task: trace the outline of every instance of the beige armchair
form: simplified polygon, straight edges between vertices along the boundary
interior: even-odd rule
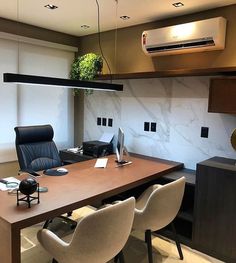
[[[174,227],[173,220],[176,216],[179,210],[181,205],[184,192],[185,184],[185,178],[183,177],[175,181],[162,186],[163,185],[154,185],[149,187],[137,200],[135,210],[135,215],[133,225],[133,230],[145,231],[145,240],[147,244],[148,251],[148,255],[149,263],[153,263],[152,251],[151,232],[161,229],[171,223],[172,229],[179,254],[181,261],[183,258],[183,256],[180,244]]]
[[[53,262],[66,263],[104,263],[114,258],[117,254],[121,255],[120,262],[124,262],[123,256],[120,252],[127,241],[128,238],[131,231],[134,215],[135,204],[135,200],[133,197],[113,205],[106,207],[86,216],[78,223],[71,240],[69,243],[65,242],[48,229],[43,229],[38,232],[38,239],[41,244],[53,257]]]

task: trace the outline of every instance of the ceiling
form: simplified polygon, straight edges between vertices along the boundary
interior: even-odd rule
[[[4,0],[0,0],[0,17],[22,22],[36,26],[61,32],[77,36],[87,35],[97,32],[97,7],[96,0],[22,0],[12,0],[8,1]],[[101,31],[103,31],[135,25],[167,18],[196,12],[232,4],[236,4],[236,0],[150,0],[97,0],[100,7],[100,23]],[[50,10],[43,6],[50,4],[58,6],[58,9]],[[172,4],[176,2],[182,2],[185,6],[176,8]],[[119,16],[130,16],[130,20],[122,20]],[[89,25],[88,29],[81,28],[81,25]]]

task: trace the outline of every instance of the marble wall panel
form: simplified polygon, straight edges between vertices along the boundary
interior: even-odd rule
[[[95,140],[99,139],[103,132],[110,132],[115,134],[114,145],[115,147],[118,127],[122,127],[125,133],[125,144],[129,151],[151,156],[177,161],[183,162],[186,168],[195,169],[196,163],[214,156],[218,156],[236,158],[236,153],[232,148],[230,144],[230,137],[231,133],[236,126],[236,116],[227,114],[208,113],[207,109],[208,107],[209,77],[180,77],[174,78],[138,79],[115,81],[124,84],[124,92],[107,92],[95,91],[92,95],[86,96],[85,100],[84,133],[84,141],[89,140]],[[97,117],[109,118],[113,118],[113,127],[103,126],[97,126]],[[157,132],[148,132],[144,131],[144,122],[157,122]],[[201,127],[209,127],[209,138],[204,138],[200,137]]]

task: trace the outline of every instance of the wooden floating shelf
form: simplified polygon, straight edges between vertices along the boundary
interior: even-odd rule
[[[112,79],[116,80],[121,79],[133,79],[154,78],[164,78],[169,77],[200,76],[214,76],[218,75],[229,76],[236,76],[236,67],[224,67],[220,68],[211,68],[191,69],[187,69],[167,70],[163,70],[151,72],[141,72],[133,73],[109,74],[105,74],[98,77],[97,79],[102,80],[108,80]]]

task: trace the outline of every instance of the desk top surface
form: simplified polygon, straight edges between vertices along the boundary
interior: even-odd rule
[[[182,163],[163,161],[156,159],[146,159],[135,156],[131,157],[132,164],[116,168],[115,155],[109,155],[106,168],[93,168],[97,159],[77,163],[66,166],[68,174],[64,176],[49,176],[43,175],[36,179],[40,185],[48,187],[48,193],[40,193],[40,204],[32,204],[31,208],[27,208],[27,203],[22,203],[17,208],[15,195],[10,195],[6,192],[0,192],[0,221],[3,220],[19,228],[23,228],[67,212],[91,203],[96,200],[103,199],[117,194],[155,179],[169,172],[176,170],[181,169],[183,165]],[[22,175],[16,178],[21,180],[27,177],[27,175]]]

